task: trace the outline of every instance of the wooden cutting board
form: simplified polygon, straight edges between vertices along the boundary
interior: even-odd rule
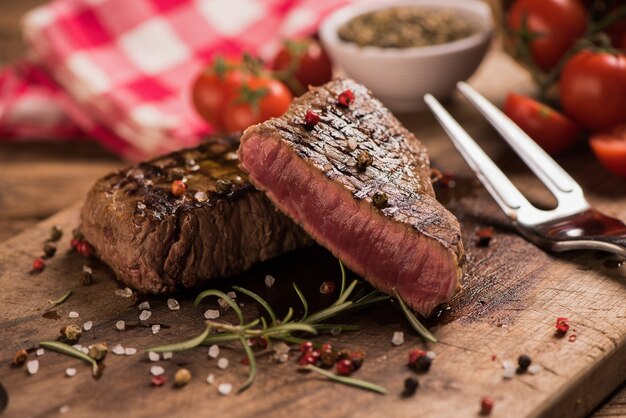
[[[367,354],[365,364],[355,376],[385,386],[390,394],[383,396],[332,383],[318,377],[297,372],[295,352],[287,363],[277,365],[269,355],[260,356],[258,379],[246,393],[223,397],[205,379],[212,372],[217,382],[230,382],[236,387],[246,379],[247,367],[239,362],[245,356],[238,345],[223,345],[221,355],[231,361],[227,370],[218,369],[204,347],[177,354],[170,360],[161,362],[170,381],[163,387],[150,387],[150,363],[142,349],[195,336],[203,329],[203,311],[216,305],[208,302],[195,309],[192,304],[195,293],[176,295],[182,309],[170,312],[165,298],[149,297],[153,313],[148,322],[163,324],[157,336],[138,322],[139,309],[128,299],[115,295],[118,286],[107,267],[92,260],[95,282],[86,288],[78,282],[85,259],[68,251],[69,232],[77,226],[79,205],[75,205],[0,245],[0,330],[3,341],[0,351],[0,381],[9,394],[9,404],[3,416],[58,416],[61,407],[70,407],[65,416],[165,416],[380,417],[476,417],[482,396],[495,398],[494,417],[583,417],[626,378],[626,271],[612,256],[594,252],[575,252],[559,255],[546,254],[518,236],[481,186],[474,179],[429,114],[400,117],[428,146],[435,166],[457,172],[455,188],[438,188],[438,197],[461,219],[469,262],[463,290],[450,304],[450,308],[426,323],[441,340],[436,344],[424,344],[408,327],[401,312],[387,304],[343,318],[340,322],[361,325],[360,331],[317,338],[340,348],[363,349]],[[283,314],[289,306],[300,309],[290,283],[297,282],[315,309],[330,303],[331,299],[318,293],[321,281],[339,279],[338,263],[324,249],[314,247],[268,262],[237,278],[215,284],[226,290],[234,283],[257,291]],[[39,358],[40,371],[31,377],[24,369],[9,366],[15,351],[58,336],[61,326],[90,320],[95,324],[79,341],[84,345],[101,341],[139,349],[135,356],[107,356],[103,378],[94,381],[88,367],[79,361],[48,351]],[[580,151],[559,160],[587,192],[590,202],[608,213],[626,220],[626,189],[623,182],[604,173],[582,146]],[[548,206],[550,199],[475,112],[457,97],[449,106],[455,116],[531,198]],[[506,57],[495,51],[471,83],[495,102],[500,102],[508,89],[522,91],[530,89],[527,77]],[[39,255],[51,225],[60,224],[66,233],[43,274],[28,274],[33,259]],[[544,369],[537,375],[519,375],[504,381],[501,360],[516,360],[520,354],[527,354]],[[429,373],[417,376],[405,366],[409,348],[428,348],[438,354]],[[488,225],[495,226],[495,239],[488,248],[476,247],[474,240],[475,229]],[[75,293],[60,307],[61,319],[47,319],[48,300],[57,298],[71,288]],[[178,390],[172,387],[173,373],[183,364],[194,374],[190,384]],[[577,335],[575,340],[554,337],[555,319],[561,316],[570,318],[570,335]],[[405,377],[416,376],[421,383],[416,396],[407,399],[400,397]],[[238,296],[249,319],[258,314],[257,306],[242,295]],[[394,331],[404,331],[406,342],[397,348],[390,343]],[[277,278],[272,289],[263,284],[266,273]],[[64,377],[68,366],[78,369],[76,377]],[[126,320],[126,331],[115,330],[117,320]],[[80,319],[68,319],[69,311],[79,312]],[[222,318],[233,321],[230,312]]]

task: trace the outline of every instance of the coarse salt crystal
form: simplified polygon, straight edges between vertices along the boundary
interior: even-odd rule
[[[152,313],[152,312],[148,310],[144,310],[140,313],[139,318],[140,321],[144,321],[148,319],[149,319]]]
[[[154,324],[156,325],[152,325],[151,330],[152,330],[152,334],[156,334],[159,333],[160,329],[160,325],[158,324]]]
[[[220,358],[217,363],[217,367],[221,369],[225,369],[227,368],[229,364],[229,360],[225,358]]]
[[[212,358],[217,358],[219,354],[220,350],[218,345],[211,345],[208,351],[208,356]]]
[[[535,375],[539,373],[543,370],[543,367],[541,365],[534,363],[530,365],[527,370],[529,374]]]
[[[170,310],[179,310],[180,308],[179,302],[175,299],[171,298],[167,300],[167,305]]]
[[[68,405],[64,405],[59,408],[59,414],[67,414],[65,413],[69,412],[70,408]]]
[[[197,199],[195,200],[201,203],[205,202],[208,200],[208,196],[205,192],[199,191],[194,194],[194,198]]]
[[[137,349],[135,348],[127,347],[129,348],[125,348],[124,353],[124,354],[128,356],[135,355],[137,353]]]
[[[223,309],[228,309],[230,306],[226,301],[220,298],[218,301],[219,306]]]
[[[77,371],[75,368],[67,368],[65,372],[66,376],[69,377],[74,377],[76,375]]]
[[[218,393],[225,396],[229,394],[232,390],[232,384],[228,383],[222,383],[218,385]]]
[[[207,319],[215,319],[219,317],[220,315],[220,314],[219,310],[208,309],[204,314],[204,317]]]
[[[36,355],[38,356],[42,356],[44,353],[44,349],[42,348],[38,348],[36,351]]]
[[[27,370],[30,375],[33,375],[37,373],[39,369],[39,361],[37,360],[31,360],[27,362]]]
[[[502,362],[503,372],[503,378],[507,379],[511,379],[515,376],[516,370],[515,364],[510,360],[506,360]]]
[[[279,362],[280,363],[285,363],[288,361],[289,357],[288,353],[275,353],[275,357],[274,355],[275,360]]]
[[[404,342],[404,333],[400,331],[395,331],[397,332],[394,332],[391,340],[392,344],[396,346],[402,345]]]
[[[211,373],[209,373],[207,377],[206,382],[209,384],[213,384],[215,380],[215,376]]]
[[[433,351],[427,351],[426,354],[426,356],[430,358],[432,360],[434,360],[436,357],[436,353]]]
[[[148,356],[150,361],[155,362],[160,360],[160,356],[159,353],[153,352],[148,352]]]
[[[273,286],[275,282],[275,278],[274,277],[270,275],[266,275],[265,278],[265,284],[267,287],[271,287]]]
[[[86,265],[83,265],[83,272],[90,273],[88,274],[93,274],[93,272],[92,268]]]
[[[74,311],[70,311],[68,315],[68,317],[73,319],[78,318],[79,318],[79,316],[78,312]]]
[[[164,369],[163,367],[159,366],[152,366],[150,369],[150,374],[152,374],[154,376],[159,376],[163,374],[165,370]]]
[[[120,331],[125,330],[125,321],[121,320],[120,320],[116,322],[115,327],[116,329]]]
[[[83,329],[86,331],[88,331],[92,329],[93,325],[93,321],[88,321],[83,324]]]
[[[123,289],[117,289],[115,290],[115,294],[122,297],[128,298],[132,296],[132,289],[126,287]]]
[[[72,346],[72,347],[78,350],[82,350],[83,347],[82,344],[75,344],[73,345]]]
[[[167,360],[172,358],[173,357],[173,353],[171,352],[165,352],[161,354],[163,355],[162,356],[163,360]]]
[[[89,348],[87,347],[83,347],[79,350],[86,354],[90,353],[89,352]]]
[[[138,306],[138,309],[141,310],[148,310],[150,309],[150,305],[148,301],[143,301],[145,302],[141,302]]]
[[[231,292],[227,292],[227,294],[230,298],[235,299],[237,298],[237,294],[233,291],[229,291]]]
[[[354,138],[350,138],[347,143],[350,150],[354,150],[356,149],[358,145],[356,140]]]
[[[112,353],[118,355],[123,355],[125,354],[125,350],[123,346],[120,344],[118,344],[112,348]]]

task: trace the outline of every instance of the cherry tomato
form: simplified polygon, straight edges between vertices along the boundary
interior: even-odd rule
[[[626,124],[621,124],[608,131],[593,135],[590,139],[590,145],[596,157],[603,166],[609,171],[616,175],[626,177]]]
[[[262,122],[270,118],[282,115],[288,108],[292,100],[292,96],[289,90],[284,84],[279,81],[266,76],[251,76],[246,83],[242,84],[238,90],[238,95],[233,98],[226,106],[224,113],[224,127],[227,132],[234,132],[241,131],[254,124]]]
[[[530,52],[535,63],[539,68],[545,71],[552,69],[559,61],[576,40],[584,34],[587,26],[587,15],[584,5],[578,0],[516,0],[508,10],[507,19],[507,26],[514,31],[513,38],[514,43],[520,42],[524,38],[530,38]]]
[[[584,127],[593,131],[609,129],[620,122],[626,122],[626,54],[612,54],[604,52],[581,51],[568,60],[562,71],[560,82],[560,88],[561,102],[565,113]]]
[[[242,84],[249,76],[240,68],[241,64],[239,60],[228,60],[218,57],[210,66],[202,70],[195,80],[192,85],[192,99],[194,107],[200,116],[208,122],[214,125],[217,129],[221,129],[223,125],[223,112],[224,106],[236,93]]]
[[[564,115],[550,107],[528,97],[523,96],[511,93],[507,97],[504,107],[504,113],[524,131],[539,145],[547,152],[552,155],[557,155],[563,153],[574,145],[580,137],[580,130],[577,125]]]
[[[300,94],[304,93],[308,85],[318,86],[324,84],[332,79],[332,68],[330,60],[320,44],[313,39],[309,38],[294,40],[286,40],[278,53],[273,60],[272,65],[273,70],[287,72],[287,83],[294,94]],[[293,80],[297,81],[295,86]]]

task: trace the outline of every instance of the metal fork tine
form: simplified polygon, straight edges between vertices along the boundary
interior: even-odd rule
[[[484,97],[467,84],[463,82],[458,82],[457,87],[470,103],[474,105],[500,134],[529,167],[554,195],[559,203],[564,203],[560,197],[574,192],[582,197],[582,189],[553,159],[522,130],[497,108]]]
[[[496,201],[505,214],[514,217],[517,211],[524,207],[528,208],[532,206],[529,202],[469,135],[431,94],[424,95],[424,100],[465,160]]]

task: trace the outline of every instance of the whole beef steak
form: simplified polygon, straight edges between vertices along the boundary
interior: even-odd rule
[[[420,313],[428,315],[435,306],[451,298],[459,288],[464,256],[459,223],[435,198],[430,179],[429,160],[424,146],[363,86],[351,80],[338,79],[318,88],[314,88],[296,100],[282,117],[270,120],[247,129],[242,137],[239,152],[242,168],[249,176],[251,183],[264,192],[275,205],[304,229],[318,243],[328,249],[354,271],[361,275],[377,288],[391,294],[396,290],[402,299]]]
[[[211,278],[231,276],[248,269],[254,264],[312,243],[309,237],[296,225],[278,211],[264,195],[249,184],[245,174],[239,170],[236,150],[240,140],[238,136],[217,138],[196,148],[176,152],[106,176],[98,181],[89,192],[81,214],[81,232],[86,240],[92,244],[100,258],[110,266],[120,280],[130,287],[142,292],[164,293],[183,288],[192,288]],[[172,195],[171,182],[184,179],[187,191],[180,197]]]

